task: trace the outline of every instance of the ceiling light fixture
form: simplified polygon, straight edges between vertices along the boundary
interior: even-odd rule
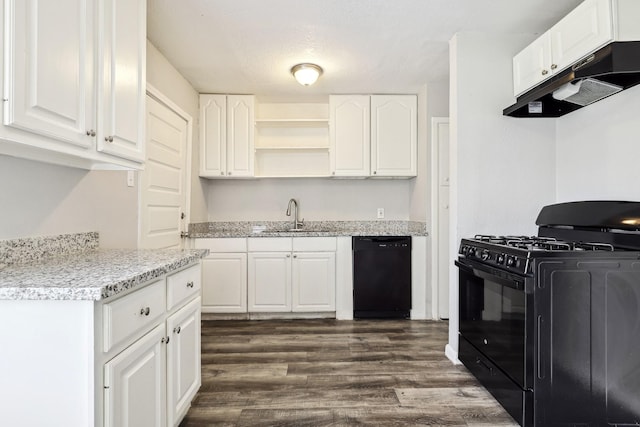
[[[291,73],[299,83],[305,86],[309,86],[316,82],[319,77],[323,73],[323,69],[319,66],[315,64],[309,63],[301,63],[296,65],[291,68]]]

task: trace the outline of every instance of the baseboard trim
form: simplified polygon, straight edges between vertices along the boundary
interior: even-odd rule
[[[448,359],[455,365],[459,365],[462,364],[458,358],[458,352],[455,350],[453,348],[449,343],[445,347],[445,354]]]

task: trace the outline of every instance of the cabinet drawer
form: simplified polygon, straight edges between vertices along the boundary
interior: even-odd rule
[[[107,352],[116,346],[126,341],[131,341],[138,336],[142,335],[156,325],[165,312],[165,280],[159,280],[153,283],[110,303],[105,304],[103,308],[103,351]]]
[[[200,264],[197,264],[167,277],[167,309],[171,310],[179,304],[187,300],[191,297],[200,293],[201,285],[201,269]]]
[[[292,252],[292,239],[288,237],[276,237],[274,238],[248,238],[248,252]]]
[[[247,238],[199,238],[194,240],[194,249],[208,249],[212,252],[221,252],[225,253],[238,252],[247,252]]]
[[[296,252],[319,252],[336,252],[336,237],[302,237],[300,238],[293,238],[293,251]]]

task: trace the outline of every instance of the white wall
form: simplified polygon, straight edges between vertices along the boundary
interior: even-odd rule
[[[640,201],[640,86],[637,86],[562,117],[557,120],[556,148],[557,168],[557,196],[558,202],[581,200],[625,200]]]
[[[4,239],[94,231],[100,232],[100,247],[112,247],[131,248],[136,246],[137,238],[137,188],[126,187],[126,171],[89,171],[52,165],[4,156],[0,156],[0,204],[2,208],[0,226],[0,239]]]
[[[410,180],[385,180],[313,179],[304,179],[217,180],[210,180],[207,195],[210,221],[248,221],[252,220],[281,221],[291,220],[285,214],[289,198],[296,198],[299,203],[299,216],[308,220],[376,220],[376,208],[381,207],[385,209],[385,220],[409,220]]]
[[[199,153],[199,95],[186,79],[174,68],[156,47],[147,40],[147,83],[154,87],[192,117],[193,121],[192,162],[191,187],[190,222],[202,222],[207,221],[207,211],[205,191],[206,181],[198,177]]]
[[[461,238],[480,233],[495,234],[534,234],[536,230],[534,221],[541,207],[556,200],[555,167],[555,121],[551,119],[516,119],[502,116],[502,109],[514,102],[512,87],[512,57],[531,40],[530,36],[520,37],[474,33],[458,33],[450,43],[450,134],[452,148],[451,183],[452,235],[450,256],[452,265]],[[450,329],[448,355],[457,354],[458,311],[457,271],[452,267],[450,289]]]

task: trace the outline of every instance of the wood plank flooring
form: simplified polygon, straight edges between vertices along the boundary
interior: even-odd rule
[[[180,427],[201,426],[414,426],[518,426],[515,422],[463,366],[454,366],[444,355],[448,327],[446,322],[395,320],[370,320],[338,321],[331,319],[316,320],[202,321],[202,386]]]

